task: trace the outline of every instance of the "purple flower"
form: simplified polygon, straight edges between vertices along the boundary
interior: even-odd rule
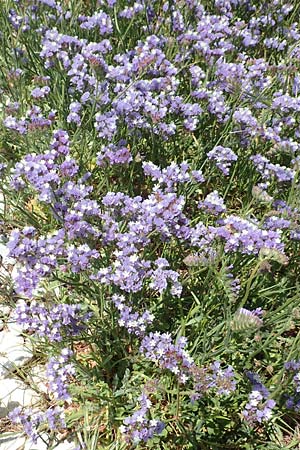
[[[216,162],[216,166],[220,169],[225,176],[229,175],[229,170],[232,162],[237,160],[237,155],[229,148],[228,147],[216,146],[207,154],[208,158]]]
[[[92,16],[88,17],[83,16],[79,18],[81,23],[79,28],[90,30],[96,27],[97,26],[101,35],[107,34],[111,34],[113,30],[111,19],[106,13],[101,10],[95,12]]]
[[[155,317],[147,310],[140,314],[138,312],[134,312],[133,307],[126,304],[124,296],[116,294],[112,296],[112,301],[116,307],[119,311],[120,315],[120,319],[118,321],[119,325],[125,327],[129,333],[132,333],[140,337],[144,335],[146,331],[146,327],[152,323]]]
[[[75,369],[73,364],[69,361],[73,353],[70,349],[64,348],[58,357],[51,357],[47,365],[47,378],[49,385],[49,389],[53,394],[55,399],[64,401],[71,402],[71,397],[68,391],[68,384],[69,380],[75,373]]]
[[[267,399],[269,400],[264,401],[264,397],[258,390],[253,390],[249,395],[249,400],[245,407],[245,408],[242,412],[243,417],[247,421],[250,426],[254,426],[258,423],[260,424],[264,422],[268,422],[272,417],[273,412],[273,408],[276,406],[276,402],[272,399]]]
[[[160,434],[163,430],[165,426],[164,423],[155,419],[150,419],[149,414],[152,403],[144,391],[138,399],[140,404],[140,408],[131,416],[124,419],[123,424],[120,428],[120,430],[124,437],[126,442],[131,443],[135,445],[141,442],[146,442],[150,439],[156,434]]]
[[[173,344],[171,334],[155,332],[145,336],[141,342],[140,351],[145,357],[158,364],[161,369],[167,369],[176,375],[178,379],[181,383],[185,383],[190,377],[190,368],[194,365],[194,361],[185,349],[184,349],[187,343],[187,340],[184,336],[179,338],[176,344]]]
[[[267,158],[259,154],[257,154],[250,157],[255,166],[257,171],[262,175],[263,179],[268,179],[273,176],[280,182],[292,181],[295,176],[295,171],[287,167],[276,164],[271,163]]]
[[[23,410],[20,406],[15,408],[9,413],[9,417],[12,422],[16,424],[21,424],[23,427],[25,432],[33,443],[36,444],[39,436],[39,429],[42,425],[46,425],[52,430],[56,431],[66,427],[65,416],[62,408],[57,406],[53,408],[48,408],[45,412],[39,411],[34,411],[28,408]]]
[[[193,389],[191,395],[191,401],[194,402],[199,399],[212,390],[216,391],[217,395],[228,395],[234,391],[236,387],[235,375],[233,369],[230,365],[225,369],[221,367],[220,361],[215,361],[207,367],[199,367],[194,364],[191,368],[191,374],[193,382]]]
[[[226,207],[224,203],[224,200],[222,199],[217,191],[213,191],[212,193],[208,194],[204,200],[199,202],[198,205],[199,208],[209,212],[214,215],[218,215],[226,211]]]
[[[31,96],[36,99],[40,99],[43,98],[48,95],[50,91],[50,87],[46,86],[41,87],[43,88],[36,87],[38,88],[34,88],[31,92]]]
[[[269,390],[263,385],[258,375],[249,371],[246,371],[246,375],[252,384],[252,390],[249,396],[248,402],[245,406],[245,408],[242,412],[243,417],[247,421],[250,426],[254,426],[258,423],[266,422],[270,420],[272,417],[273,412],[272,411],[276,404],[274,400],[269,398],[270,396]]]
[[[90,313],[82,314],[80,305],[66,305],[68,304],[48,305],[34,301],[32,301],[29,306],[24,300],[20,300],[16,306],[14,313],[14,318],[18,324],[22,325],[24,329],[33,332],[40,337],[45,337],[52,342],[59,342],[69,335],[78,335],[86,326],[86,324],[90,317]]]
[[[129,164],[132,160],[132,156],[130,151],[129,146],[126,145],[126,141],[122,140],[116,145],[114,144],[110,144],[101,147],[101,151],[97,155],[97,165],[101,166],[105,166],[106,163],[113,165],[114,164]]]

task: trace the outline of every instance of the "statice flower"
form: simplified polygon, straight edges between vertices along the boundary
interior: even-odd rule
[[[45,412],[45,417],[47,420],[50,430],[55,430],[66,427],[64,411],[61,407],[55,406],[57,407],[52,408],[48,408]]]
[[[258,374],[254,372],[249,371],[245,371],[245,374],[251,383],[254,390],[261,392],[262,395],[267,398],[270,394],[268,389],[264,386]],[[257,315],[261,315],[261,308],[257,308],[259,309],[255,311],[253,311],[257,313]]]
[[[235,391],[236,387],[235,374],[233,369],[230,365],[225,369],[221,367],[220,361],[215,361],[207,367],[199,367],[194,364],[191,368],[191,374],[193,382],[193,387],[191,397],[191,401],[194,402],[201,398],[211,390],[215,391],[219,395],[228,395]]]
[[[268,389],[262,383],[259,376],[255,373],[248,371],[247,370],[246,374],[252,385],[252,391],[249,395],[249,400],[242,412],[243,417],[251,427],[258,423],[266,422],[270,420],[272,416],[272,411],[276,404],[276,402],[269,398],[270,394]]]
[[[75,375],[75,369],[73,364],[69,361],[73,354],[71,350],[65,347],[61,352],[59,356],[55,357],[51,357],[47,365],[47,378],[49,385],[49,391],[53,393],[55,399],[64,401],[69,402],[71,401],[71,397],[68,391],[68,383],[71,377]]]
[[[134,2],[133,6],[126,6],[124,9],[119,12],[119,17],[127,19],[131,19],[139,13],[144,10],[145,7],[144,6],[141,2],[135,1],[137,2]]]
[[[49,128],[52,124],[54,120],[56,115],[56,111],[52,110],[49,112],[47,117],[43,116],[41,108],[35,105],[34,105],[28,110],[26,118],[28,129],[28,131],[33,131],[35,130]]]
[[[154,319],[154,315],[147,310],[140,314],[134,311],[131,305],[126,304],[124,295],[120,295],[114,294],[112,297],[112,301],[118,310],[120,314],[120,318],[118,322],[120,326],[125,327],[130,334],[134,334],[139,337],[143,336],[145,334],[147,326],[151,324]]]
[[[29,409],[22,411],[22,407],[16,407],[9,413],[9,417],[12,422],[16,424],[21,424],[23,427],[25,432],[33,443],[36,443],[39,435],[38,430],[43,421],[43,414],[40,412],[35,412]]]
[[[135,445],[141,442],[146,442],[150,439],[156,434],[160,434],[163,430],[165,426],[164,423],[155,419],[150,419],[150,409],[152,404],[150,400],[144,391],[138,399],[140,404],[140,408],[131,416],[124,419],[123,424],[120,428],[121,433],[123,434],[124,438],[127,443],[132,443]]]
[[[223,198],[221,197],[217,191],[212,191],[214,192],[209,193],[204,200],[199,202],[198,205],[199,208],[204,210],[214,215],[218,215],[225,212],[226,210],[226,206],[225,206]]]
[[[300,370],[300,361],[292,360],[290,361],[289,361],[284,364],[284,368],[289,371],[296,371]]]
[[[142,339],[140,347],[140,351],[144,356],[157,364],[162,369],[167,369],[176,375],[178,379],[181,383],[185,383],[190,377],[190,370],[194,363],[193,359],[185,349],[188,340],[184,337],[180,337],[175,345],[172,341],[171,335],[167,333],[151,332]]]
[[[9,256],[18,260],[22,265],[16,273],[15,280],[16,288],[17,292],[22,293],[30,297],[39,284],[40,279],[53,273],[58,265],[58,258],[65,256],[66,252],[64,245],[65,234],[64,230],[59,230],[47,236],[42,236],[36,239],[36,231],[34,227],[25,227],[22,231],[13,229],[6,247],[9,249]]]
[[[21,32],[25,32],[29,30],[30,30],[29,19],[27,16],[22,16],[18,15],[16,11],[12,8],[10,8],[9,11],[8,16],[8,20],[15,30],[20,30]]]
[[[56,10],[56,11],[60,13],[62,12],[62,8],[61,5],[54,0],[38,0],[38,2],[51,8]]]
[[[28,408],[24,409],[20,407],[16,407],[9,413],[9,417],[11,421],[15,424],[21,424],[23,427],[25,432],[30,439],[32,443],[36,444],[39,436],[39,430],[42,425],[49,427],[50,430],[56,431],[66,427],[65,416],[62,408],[57,406],[53,408],[49,408],[44,412],[38,411],[34,411]]]
[[[216,146],[209,153],[208,151],[207,157],[211,160],[215,161],[217,166],[225,176],[229,175],[229,170],[232,162],[237,160],[237,155],[229,148],[228,147]]]
[[[248,132],[251,135],[255,135],[259,132],[258,131],[260,128],[259,124],[257,120],[254,116],[251,110],[247,107],[243,108],[238,108],[233,114],[233,120],[240,125],[244,132]]]
[[[79,18],[81,22],[80,27],[80,28],[89,30],[94,28],[97,26],[101,35],[107,34],[111,34],[113,30],[111,19],[104,11],[100,10],[99,10],[89,17],[85,17],[85,16]]]
[[[101,137],[111,140],[117,132],[117,127],[118,117],[112,112],[108,112],[106,113],[97,113],[95,116],[95,127],[98,132],[98,136]]]
[[[293,394],[289,396],[287,400],[286,401],[286,406],[288,409],[292,409],[297,412],[299,412],[300,410],[300,361],[292,360],[287,362],[284,365],[285,370],[293,373],[292,386],[293,390]]]
[[[152,272],[151,279],[150,288],[157,290],[160,294],[168,288],[168,281],[171,286],[170,291],[172,295],[179,297],[181,296],[182,286],[180,282],[178,281],[179,277],[179,273],[173,270],[170,270],[168,261],[164,258],[158,258],[154,263],[156,267]]]
[[[273,215],[275,216],[271,216],[267,217],[264,223],[264,227],[267,229],[275,230],[278,229],[288,229],[291,225],[291,220],[286,219]]]
[[[49,203],[54,202],[54,191],[57,189],[61,182],[59,158],[63,155],[67,156],[69,152],[69,142],[67,133],[62,130],[54,131],[54,138],[51,145],[51,149],[43,154],[27,154],[21,161],[16,164],[12,174],[12,179],[11,184],[14,189],[23,189],[26,185],[26,181],[28,182],[38,191],[40,200]]]
[[[225,122],[228,118],[228,114],[229,108],[226,104],[225,98],[221,90],[214,90],[209,94],[208,101],[208,105],[207,110],[212,114],[216,116],[219,122]]]
[[[269,399],[265,401],[265,399],[261,392],[254,389],[249,395],[249,400],[245,407],[245,408],[242,412],[243,417],[251,427],[258,423],[260,424],[264,422],[268,422],[272,417],[273,411],[274,406],[275,407],[276,403],[273,399]]]
[[[48,204],[54,217],[63,225],[67,233],[69,239],[85,237],[90,234],[98,236],[100,232],[85,219],[92,216],[99,216],[100,210],[96,201],[88,199],[93,187],[86,184],[86,181],[91,174],[87,173],[82,177],[76,181],[72,180],[78,172],[79,167],[75,160],[69,155],[70,150],[68,134],[63,130],[58,130],[53,133],[53,137],[50,150],[42,154],[28,154],[13,168],[11,184],[14,189],[19,190],[24,189],[28,184],[37,191],[39,200]]]
[[[218,395],[228,395],[235,390],[236,386],[236,382],[234,378],[235,376],[234,372],[233,367],[229,366],[225,368],[225,369],[221,367],[221,361],[216,361],[211,363],[209,367],[210,373],[210,377],[209,388],[215,390]]]
[[[97,159],[96,163],[100,166],[105,166],[107,163],[112,165],[117,164],[129,164],[132,160],[132,156],[128,145],[126,145],[126,141],[122,140],[117,144],[109,144],[106,146],[102,146],[100,152],[97,153]]]
[[[198,248],[199,250],[197,253],[199,263],[204,265],[208,265],[214,261],[217,256],[217,252],[213,245],[216,238],[216,234],[214,230],[209,228],[205,226],[203,222],[199,222],[191,231],[190,236],[190,244]]]
[[[67,254],[67,259],[73,273],[77,273],[85,270],[91,267],[91,260],[99,258],[99,253],[95,250],[90,248],[87,244],[83,244],[77,247],[72,244],[66,248]]]
[[[185,204],[185,200],[183,196],[178,196],[173,192],[167,193],[160,189],[157,189],[148,196],[149,197],[142,202],[140,213],[140,221],[144,226],[144,230],[154,230],[161,234],[163,240],[168,240],[172,235],[185,240],[189,237],[190,232],[189,227],[189,222],[187,218],[183,213],[183,209]]]
[[[276,164],[271,163],[267,158],[259,154],[257,154],[250,157],[251,161],[253,162],[255,166],[257,171],[262,175],[263,179],[268,179],[272,176],[276,178],[280,182],[292,181],[295,176],[295,171],[287,167]]]
[[[151,263],[139,257],[135,253],[124,256],[123,252],[118,253],[117,251],[118,258],[109,266],[98,271],[96,275],[92,275],[90,279],[95,279],[101,283],[109,285],[113,284],[126,292],[137,292],[141,290],[144,282],[151,272]]]
[[[170,164],[170,165],[163,169],[160,168],[151,162],[142,162],[143,170],[145,175],[150,176],[152,180],[157,181],[157,186],[164,189],[167,192],[171,192],[176,189],[176,185],[180,183],[199,182],[205,182],[202,172],[199,170],[190,170],[190,166],[187,162],[183,162],[178,165],[174,162]]]
[[[234,215],[230,215],[220,221],[221,225],[220,227],[212,227],[211,230],[216,234],[214,235],[222,238],[225,242],[225,252],[239,252],[247,254],[258,254],[262,248],[275,249],[280,252],[284,252],[284,245],[281,239],[281,230],[271,230],[261,229],[255,220],[248,220]]]
[[[81,103],[77,102],[71,102],[69,108],[69,113],[67,117],[67,122],[70,123],[74,123],[78,125],[80,125],[81,121],[80,112],[82,107]]]
[[[3,125],[7,128],[11,130],[17,131],[18,133],[22,135],[27,133],[27,124],[25,119],[17,119],[11,115],[8,115],[3,121]]]
[[[33,301],[28,305],[24,300],[20,300],[17,304],[13,316],[17,323],[23,326],[24,329],[29,331],[40,337],[44,337],[48,339],[52,342],[61,342],[66,335],[78,335],[86,326],[86,324],[92,314],[88,313],[82,313],[80,305],[70,305],[66,304],[52,305],[48,305],[34,301]]]
[[[50,87],[46,86],[44,86],[41,88],[37,87],[32,90],[31,92],[31,96],[36,99],[41,99],[47,96],[50,92]]]

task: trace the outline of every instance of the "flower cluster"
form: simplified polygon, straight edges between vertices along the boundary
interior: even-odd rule
[[[178,379],[181,383],[185,383],[190,378],[190,371],[194,364],[194,361],[185,349],[188,340],[182,336],[178,339],[177,343],[173,344],[171,335],[164,333],[154,332],[156,333],[150,333],[142,339],[140,347],[140,352],[148,359],[158,364],[161,369],[167,369],[176,375]]]
[[[220,361],[215,361],[207,367],[199,367],[195,365],[192,368],[191,372],[193,380],[193,388],[191,396],[191,401],[194,402],[201,398],[211,390],[215,392],[219,395],[228,395],[235,391],[236,386],[235,375],[233,367],[229,366],[223,370]]]
[[[293,374],[293,380],[292,378],[293,386],[293,393],[286,401],[286,406],[288,409],[292,409],[297,412],[299,412],[300,410],[300,361],[291,360],[291,361],[286,362],[284,366],[286,371],[294,373]]]
[[[28,409],[23,410],[19,407],[14,408],[9,414],[10,420],[15,424],[20,424],[24,427],[24,431],[28,436],[32,443],[36,444],[39,436],[39,429],[42,425],[46,425],[50,430],[56,430],[62,429],[66,427],[65,418],[63,408],[57,406],[53,408],[49,408],[44,412],[39,411],[35,411]]]
[[[54,347],[66,346],[59,355],[50,359],[47,368],[49,387],[57,401],[70,401],[68,384],[75,371],[67,344],[84,330],[90,315],[84,305],[85,286],[90,285],[88,304],[97,311],[99,291],[103,299],[105,320],[117,315],[118,325],[128,331],[131,346],[137,345],[136,358],[147,359],[187,391],[194,402],[205,394],[230,395],[236,388],[234,368],[216,361],[203,367],[197,365],[197,348],[192,355],[187,351],[188,339],[179,333],[198,333],[200,303],[205,327],[220,319],[217,299],[221,291],[227,295],[226,316],[232,318],[229,326],[234,332],[253,331],[264,325],[262,315],[268,304],[251,311],[243,307],[249,292],[249,282],[242,302],[238,298],[248,273],[259,274],[255,282],[261,291],[267,293],[293,290],[295,284],[288,275],[280,285],[281,272],[272,278],[270,261],[280,264],[282,273],[297,254],[300,238],[300,211],[298,207],[298,171],[300,164],[300,78],[297,73],[300,57],[300,36],[296,6],[279,1],[217,0],[213,2],[140,0],[124,2],[113,0],[79,1],[75,9],[66,2],[51,0],[26,1],[10,0],[0,16],[6,67],[0,78],[2,137],[5,146],[1,155],[0,170],[3,183],[3,220],[10,216],[19,228],[11,229],[11,222],[1,224],[8,241],[9,256],[16,261],[12,276],[16,293],[28,298],[17,303],[14,319],[28,331]],[[151,416],[149,396],[144,391],[139,398],[140,408],[125,421],[121,430],[126,443],[142,444],[163,430],[163,424]],[[242,415],[250,425],[261,425],[272,417],[275,402],[256,374],[247,373],[253,387]],[[53,409],[42,415],[18,410],[19,420],[35,441],[37,428],[46,421],[51,428],[63,426]],[[41,280],[58,278],[67,286],[72,286],[66,303],[39,301]],[[286,405],[299,412],[300,376],[298,362],[288,362],[285,369],[292,371],[294,392]],[[218,347],[223,331],[221,322],[213,339],[206,339],[210,354]],[[228,356],[238,366],[245,353],[236,358],[229,349]],[[166,324],[160,319],[170,312],[174,317]],[[24,209],[15,205],[15,190]],[[38,211],[27,209],[31,201]]]
[[[225,176],[229,175],[229,170],[232,162],[236,161],[238,158],[236,154],[229,148],[228,147],[216,146],[209,153],[208,151],[207,157],[211,160],[215,161],[216,163],[216,167],[221,170],[221,171]]]
[[[221,197],[217,191],[212,192],[206,196],[204,200],[199,202],[198,206],[200,209],[204,209],[205,211],[210,213],[214,215],[218,215],[225,212],[226,210],[226,206],[225,206],[223,198]]]
[[[249,424],[249,425],[253,426],[257,423],[268,422],[272,417],[273,409],[276,403],[273,399],[268,399],[264,402],[265,398],[259,390],[253,390],[249,395],[249,400],[244,409],[242,413],[243,417]]]
[[[250,157],[255,166],[256,170],[261,174],[264,180],[270,179],[273,175],[279,182],[283,182],[292,181],[295,176],[295,171],[291,168],[272,163],[265,157],[259,154]]]
[[[120,314],[120,318],[118,321],[119,325],[126,328],[129,333],[132,333],[140,337],[140,336],[144,335],[147,327],[149,325],[153,322],[154,316],[147,310],[140,315],[136,312],[133,311],[133,307],[126,305],[125,298],[123,295],[116,295],[116,294],[112,296],[112,301],[118,310]]]
[[[85,328],[85,324],[90,317],[90,313],[82,314],[80,305],[72,305],[64,304],[52,305],[40,303],[33,301],[28,305],[24,300],[20,300],[17,305],[14,311],[14,318],[18,324],[22,325],[24,330],[32,332],[39,337],[46,338],[52,342],[61,342],[66,335],[77,335]]]
[[[39,282],[41,278],[51,274],[57,268],[59,259],[65,255],[64,241],[65,235],[64,230],[60,230],[49,235],[36,238],[37,230],[33,227],[25,227],[22,231],[18,230],[12,231],[9,241],[7,245],[9,252],[9,256],[16,259],[22,265],[15,275],[16,291],[21,292],[30,297],[38,286]]]
[[[273,411],[274,406],[275,408],[276,403],[273,399],[269,398],[270,394],[268,390],[262,383],[259,377],[256,373],[246,372],[246,374],[252,385],[252,390],[249,396],[249,400],[242,412],[242,416],[247,422],[251,426],[255,426],[255,424],[269,421],[272,417]]]
[[[49,391],[53,393],[55,399],[64,401],[69,402],[71,401],[71,397],[68,391],[68,382],[70,378],[75,374],[75,369],[73,364],[69,361],[73,354],[73,352],[67,348],[64,348],[58,357],[51,357],[47,365],[47,378],[49,385]]]
[[[138,399],[140,404],[140,408],[131,416],[124,419],[123,424],[120,428],[121,433],[123,434],[126,442],[131,443],[131,442],[135,445],[141,442],[146,442],[156,434],[160,434],[163,430],[165,426],[163,422],[155,419],[150,419],[149,414],[152,403],[144,391]]]

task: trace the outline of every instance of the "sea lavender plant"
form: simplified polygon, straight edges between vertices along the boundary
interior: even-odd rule
[[[39,303],[34,300],[28,305],[24,300],[20,300],[18,303],[14,312],[14,318],[18,324],[22,325],[23,329],[32,332],[37,336],[46,338],[53,342],[61,342],[67,335],[76,336],[87,326],[85,324],[92,315],[89,313],[82,314],[80,305],[70,305],[66,304],[52,305],[47,305],[42,302]]]
[[[56,400],[61,400],[67,402],[71,402],[71,397],[68,391],[68,384],[69,380],[75,373],[75,369],[73,364],[69,361],[73,354],[73,352],[67,348],[63,348],[59,356],[57,357],[51,357],[47,365],[47,378],[49,385],[49,390],[53,395]]]
[[[229,170],[232,163],[233,162],[237,160],[237,155],[229,148],[228,147],[216,146],[209,153],[208,151],[207,157],[211,160],[215,161],[217,169],[218,168],[225,176],[229,175]]]
[[[49,429],[53,431],[57,431],[62,429],[66,427],[64,409],[57,406],[53,408],[48,408],[45,412],[39,411],[35,411],[31,409],[23,409],[19,407],[14,408],[9,414],[10,420],[15,424],[21,424],[23,427],[25,432],[30,439],[33,444],[36,444],[39,436],[41,426],[46,425]]]
[[[123,424],[120,428],[120,430],[123,435],[126,442],[131,443],[131,442],[135,445],[141,442],[146,442],[150,439],[156,434],[160,434],[163,430],[165,426],[163,422],[149,417],[151,405],[152,405],[151,401],[146,393],[142,392],[138,399],[140,404],[140,408],[131,416],[124,419]]]
[[[269,398],[270,396],[269,390],[263,385],[258,375],[254,373],[248,371],[246,374],[252,385],[252,390],[249,396],[249,400],[242,412],[242,415],[249,425],[253,427],[258,423],[268,422],[272,417],[273,413],[273,409],[277,403],[273,399]]]

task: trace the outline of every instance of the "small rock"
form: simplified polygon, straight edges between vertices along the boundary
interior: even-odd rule
[[[79,447],[74,443],[66,441],[63,442],[59,444],[60,445],[54,447],[53,450],[74,450]]]
[[[19,406],[28,407],[32,406],[38,403],[40,399],[37,393],[28,387],[21,380],[11,379],[1,379],[0,386],[0,418],[6,417],[10,411]]]
[[[2,192],[0,192],[0,214],[3,214],[5,210],[5,200],[4,196]]]
[[[23,450],[26,439],[25,436],[20,433],[5,433],[0,436],[0,450]]]
[[[10,306],[6,305],[1,305],[0,308],[0,312],[1,316],[9,316],[11,312],[11,310]]]
[[[4,324],[3,320],[0,319],[0,330],[1,332],[4,328]]]
[[[46,434],[42,434],[41,437],[38,438],[36,444],[33,444],[28,438],[26,441],[24,448],[24,450],[47,450],[49,449],[48,442],[48,437]]]
[[[5,433],[0,435],[0,450],[49,450],[48,441],[48,437],[45,433],[38,439],[36,444],[34,444],[27,438],[25,434],[21,433]],[[76,444],[68,441],[64,441],[56,446],[50,448],[53,450],[74,450],[78,448]]]
[[[9,254],[9,250],[5,244],[1,243],[0,244],[0,256],[1,256],[3,261],[6,261],[4,260],[9,259],[8,254]]]
[[[28,343],[25,344],[23,337],[10,330],[4,331],[0,334],[0,377],[5,377],[12,371],[16,369],[16,367],[21,367],[31,359],[33,355]]]
[[[7,265],[13,265],[16,263],[15,259],[8,256],[9,254],[9,250],[6,245],[1,242],[0,243],[0,256],[2,259],[2,263],[4,266]]]
[[[46,369],[45,366],[41,365],[37,365],[33,367],[32,368],[28,377],[30,384],[34,387],[40,392],[46,393],[50,392],[48,390],[47,384],[48,384],[46,373]]]
[[[22,335],[24,329],[23,325],[16,323],[15,319],[11,317],[7,324],[8,328],[8,332],[9,331],[13,333],[18,336]]]

